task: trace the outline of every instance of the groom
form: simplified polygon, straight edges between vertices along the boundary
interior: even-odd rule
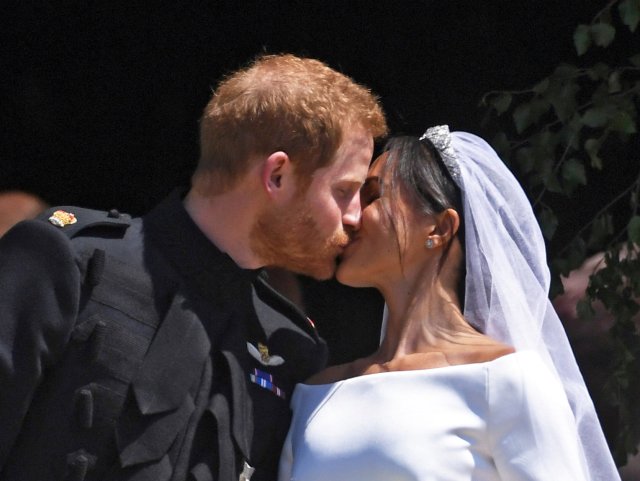
[[[289,401],[294,385],[322,367],[327,353],[311,322],[267,284],[260,267],[277,266],[322,279],[332,277],[336,259],[347,242],[349,230],[358,224],[360,213],[359,189],[365,178],[373,149],[373,139],[386,134],[385,120],[376,98],[365,88],[316,60],[283,55],[262,57],[221,81],[204,111],[200,126],[201,156],[189,190],[178,190],[143,218],[132,218],[115,210],[102,212],[74,207],[51,208],[40,220],[20,223],[0,240],[0,480],[270,480],[275,479],[279,452],[289,424]]]

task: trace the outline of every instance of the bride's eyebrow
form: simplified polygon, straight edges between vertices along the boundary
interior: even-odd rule
[[[367,177],[362,185],[363,188],[367,186],[373,182],[375,182],[378,184],[380,184],[380,177],[379,177],[376,175],[372,175],[371,177]]]
[[[360,190],[361,198],[365,198],[368,199],[374,196],[379,197],[381,192],[380,191],[382,186],[379,176],[371,176],[366,179]]]
[[[379,176],[369,176],[371,177],[367,177],[362,186],[362,189],[369,188],[375,186],[377,187],[381,185],[380,178]]]

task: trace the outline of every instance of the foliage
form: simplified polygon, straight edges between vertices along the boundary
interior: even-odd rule
[[[601,302],[615,319],[610,333],[613,350],[609,380],[605,387],[608,400],[618,413],[617,437],[613,449],[617,464],[625,464],[628,453],[635,452],[640,436],[640,336],[634,318],[640,310],[640,173],[637,150],[640,138],[637,128],[640,93],[640,52],[610,64],[599,59],[611,59],[618,36],[634,40],[640,20],[640,0],[612,0],[597,14],[589,25],[578,25],[572,37],[578,60],[589,65],[559,64],[551,74],[526,90],[490,92],[483,97],[482,104],[487,110],[486,122],[498,127],[493,144],[521,181],[530,198],[549,247],[550,263],[554,280],[551,296],[561,291],[560,277],[581,265],[588,256],[600,251],[605,251],[605,262],[591,276],[586,295],[577,305],[578,313],[585,323],[594,313],[593,302]],[[607,190],[612,191],[606,205],[591,210],[579,226],[569,221],[573,207],[578,212],[581,199],[603,198],[598,181],[607,172],[623,169],[622,179],[625,185],[608,185]]]

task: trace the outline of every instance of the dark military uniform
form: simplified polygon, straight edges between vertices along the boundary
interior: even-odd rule
[[[59,480],[237,480],[244,475],[254,481],[273,480],[290,417],[288,402],[295,384],[317,371],[326,363],[326,347],[306,317],[269,287],[260,271],[243,270],[211,244],[185,212],[178,192],[140,220],[123,215],[75,208],[61,208],[76,214],[77,223],[59,228],[41,220],[22,222],[0,240],[0,480],[30,481]]]

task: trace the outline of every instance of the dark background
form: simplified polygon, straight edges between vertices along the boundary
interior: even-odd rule
[[[605,1],[551,0],[437,0],[410,1],[394,0],[126,2],[84,1],[7,3],[1,12],[0,189],[23,189],[37,194],[50,204],[69,204],[141,214],[154,205],[177,184],[186,183],[198,157],[197,128],[199,115],[220,76],[239,67],[260,52],[289,52],[318,58],[372,88],[380,96],[393,132],[418,134],[432,124],[447,123],[454,129],[483,133],[480,124],[484,112],[477,106],[482,94],[490,90],[525,88],[549,73],[562,60],[574,61],[572,34],[576,24],[590,21]],[[375,346],[381,302],[375,293],[302,279],[307,309],[330,344],[333,363],[365,354]]]

